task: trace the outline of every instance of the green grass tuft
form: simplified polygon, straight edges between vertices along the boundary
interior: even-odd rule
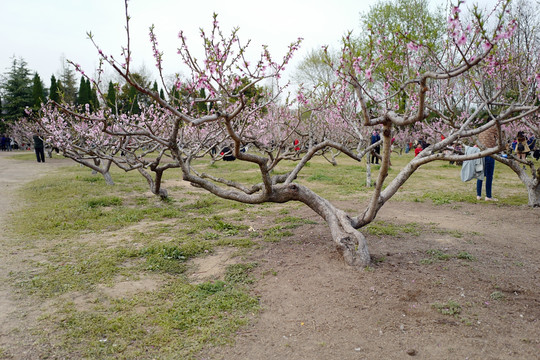
[[[234,264],[227,267],[225,276],[225,280],[231,283],[240,284],[250,284],[254,282],[254,279],[250,272],[257,266],[257,263],[249,263],[247,264]]]
[[[416,236],[420,236],[420,230],[418,224],[414,223],[410,223],[402,225],[397,225],[393,224],[383,221],[376,221],[371,223],[364,228],[369,234],[381,237],[382,236],[386,236],[399,237],[402,233],[410,234]]]
[[[334,180],[333,178],[321,173],[317,173],[317,174],[312,175],[307,178],[307,181],[316,181],[331,182]]]
[[[453,300],[448,300],[446,304],[436,303],[432,304],[432,307],[436,309],[439,312],[444,315],[456,316],[460,314],[462,310],[462,309],[461,305],[457,302]]]
[[[103,196],[101,197],[89,199],[86,203],[89,208],[105,207],[114,206],[118,206],[122,205],[122,201],[119,197],[115,196]]]

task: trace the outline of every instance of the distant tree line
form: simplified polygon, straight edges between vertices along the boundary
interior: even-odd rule
[[[75,105],[84,108],[88,106],[90,111],[94,111],[104,106],[108,106],[116,114],[138,114],[141,110],[141,104],[151,103],[148,97],[139,93],[130,84],[121,84],[109,81],[107,89],[99,89],[86,76],[81,76],[77,87],[77,73],[70,65],[63,61],[62,67],[57,76],[51,76],[48,88],[38,73],[31,70],[23,58],[12,58],[11,67],[4,73],[0,75],[0,134],[6,133],[9,124],[27,116],[24,109],[29,108],[35,111],[39,110],[42,104],[50,100],[60,104]],[[144,75],[137,74],[137,79],[140,84],[146,87],[150,87],[151,83]],[[156,81],[151,88],[158,93],[165,99],[165,91],[159,89]]]

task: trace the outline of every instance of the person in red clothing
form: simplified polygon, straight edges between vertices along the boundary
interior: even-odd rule
[[[415,151],[415,157],[423,150],[422,145],[421,143],[418,143],[416,148]]]

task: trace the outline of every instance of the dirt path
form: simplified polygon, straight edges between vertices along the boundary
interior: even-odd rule
[[[16,191],[24,184],[48,173],[58,167],[69,163],[69,160],[60,158],[46,159],[46,163],[39,163],[32,161],[11,159],[12,155],[24,152],[0,152],[0,277],[0,358],[2,358],[2,349],[9,349],[11,353],[19,353],[18,359],[32,358],[32,349],[34,341],[25,330],[29,327],[28,316],[36,305],[29,302],[15,293],[8,280],[10,272],[20,267],[22,259],[17,256],[17,250],[9,236],[7,232],[10,212],[19,205]],[[19,349],[13,352],[13,348]]]

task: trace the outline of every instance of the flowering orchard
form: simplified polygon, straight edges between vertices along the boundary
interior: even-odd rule
[[[154,104],[136,116],[119,116],[108,110],[92,113],[55,106],[43,108],[40,123],[52,145],[61,147],[65,153],[76,151],[84,158],[111,162],[126,170],[137,169],[146,177],[154,193],[167,196],[160,186],[161,173],[169,167],[180,167],[183,179],[219,197],[249,204],[298,201],[307,205],[327,222],[335,245],[348,265],[363,266],[370,264],[370,256],[365,238],[359,229],[373,221],[380,209],[421,165],[437,160],[461,161],[496,154],[504,148],[503,141],[474,155],[459,155],[445,150],[494,126],[501,132],[502,127],[537,115],[540,80],[538,63],[530,62],[524,75],[514,63],[512,41],[517,24],[508,12],[510,1],[500,1],[494,11],[487,15],[475,9],[465,16],[461,0],[450,10],[446,35],[436,43],[410,37],[407,33],[397,34],[392,47],[385,46],[384,33],[372,30],[370,46],[356,47],[351,38],[345,39],[342,54],[338,61],[327,60],[336,75],[334,82],[323,91],[301,87],[296,96],[282,100],[286,87],[279,82],[282,74],[302,40],[293,41],[284,57],[277,60],[265,46],[257,60],[246,59],[246,46],[239,40],[237,28],[225,36],[215,16],[210,32],[201,30],[204,58],[195,59],[183,32],[179,33],[180,47],[178,52],[182,65],[189,70],[186,78],[178,78],[166,101],[157,92],[139,85],[130,70],[129,19],[126,6],[128,45],[123,48],[123,58],[119,61],[98,49],[104,63],[109,65],[134,88],[153,99]],[[354,214],[346,213],[307,187],[294,181],[313,156],[342,153],[358,161],[373,148],[367,139],[374,128],[380,129],[382,136],[381,168],[368,205]],[[438,123],[445,136],[434,138],[432,143],[400,171],[397,177],[385,184],[391,157],[392,137]],[[226,146],[237,160],[254,164],[258,167],[260,180],[249,185],[233,179],[222,179],[200,172],[192,166],[195,159],[211,154],[216,158]],[[150,39],[160,75],[164,56],[151,27]],[[281,161],[295,160],[295,168],[288,173],[276,175],[272,171]],[[383,29],[377,23],[372,29]],[[518,75],[522,81],[513,81]],[[269,79],[272,87],[265,86]]]

